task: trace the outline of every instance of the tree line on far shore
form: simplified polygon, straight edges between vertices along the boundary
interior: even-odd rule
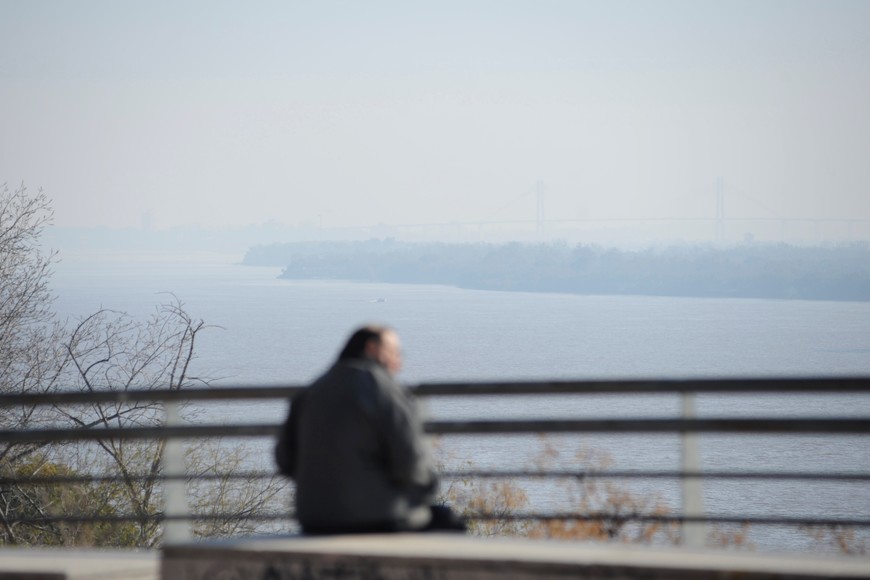
[[[263,245],[249,249],[242,263],[248,265],[284,267],[281,278],[351,280],[394,283],[439,284],[475,289],[566,293],[861,301],[870,300],[870,244],[863,242],[825,246],[805,246],[754,243],[728,247],[708,245],[681,245],[632,251],[581,244],[570,246],[564,243],[531,244],[525,243],[485,244],[412,243],[374,239],[362,242],[316,242]]]

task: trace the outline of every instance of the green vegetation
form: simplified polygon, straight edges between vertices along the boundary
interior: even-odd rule
[[[337,279],[395,283],[443,284],[475,289],[592,294],[602,294],[870,301],[870,244],[864,242],[826,247],[807,247],[782,244],[750,244],[724,248],[708,246],[676,246],[638,251],[626,251],[587,245],[545,244],[416,244],[385,240],[372,240],[365,242],[334,242],[277,244],[253,247],[246,254],[243,264],[285,267],[281,277],[291,279]]]

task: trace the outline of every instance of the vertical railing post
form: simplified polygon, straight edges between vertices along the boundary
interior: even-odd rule
[[[172,517],[185,517],[189,515],[186,492],[184,449],[181,440],[177,438],[168,438],[166,442],[163,453],[163,472],[169,479],[165,480],[164,493],[164,513],[167,518],[164,525],[163,541],[164,545],[183,543],[192,540],[190,521],[185,519],[173,520]],[[169,400],[165,405],[165,427],[179,426],[182,422],[177,403]]]
[[[695,431],[683,430],[682,435],[681,447],[682,471],[684,475],[682,479],[682,515],[701,518],[704,514],[702,495],[702,486],[701,479],[697,477],[684,477],[688,473],[700,473],[701,469],[698,435]],[[687,547],[700,548],[704,546],[707,532],[707,525],[703,522],[683,522],[681,532],[683,545]],[[691,419],[695,417],[695,393],[685,392],[682,396],[682,419]]]

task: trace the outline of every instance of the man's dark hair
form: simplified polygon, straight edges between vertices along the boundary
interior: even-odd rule
[[[358,329],[351,335],[344,348],[339,355],[339,360],[357,359],[365,357],[365,346],[370,340],[381,341],[381,337],[384,332],[391,329],[385,326],[372,325],[368,325]]]

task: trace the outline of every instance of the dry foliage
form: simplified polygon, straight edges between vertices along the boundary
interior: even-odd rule
[[[535,522],[529,529],[529,537],[569,540],[611,541],[641,543],[676,543],[679,529],[675,525],[656,522],[638,522],[631,518],[638,515],[661,516],[670,514],[670,508],[655,496],[639,495],[613,481],[594,477],[595,472],[606,470],[612,465],[612,459],[607,453],[580,446],[574,453],[570,464],[576,466],[579,477],[561,482],[570,511],[584,518],[574,520],[552,520]],[[547,437],[541,437],[542,450],[537,459],[535,467],[542,471],[552,469],[555,464],[565,464],[564,451],[558,448]]]
[[[817,542],[823,545],[832,546],[840,553],[846,555],[864,556],[870,554],[870,541],[866,536],[860,537],[855,527],[849,526],[802,526],[801,529]]]
[[[707,545],[711,547],[731,549],[739,549],[754,550],[754,543],[750,541],[749,536],[751,528],[747,522],[739,525],[716,525],[710,527],[707,538]]]
[[[23,186],[11,192],[5,184],[0,187],[0,394],[70,391],[96,392],[159,389],[179,390],[206,382],[190,374],[197,338],[207,325],[189,315],[181,302],[173,296],[155,309],[150,318],[142,320],[104,308],[69,325],[57,322],[48,285],[55,254],[40,251],[40,235],[53,216],[49,200],[41,191],[31,196]],[[160,541],[165,441],[140,441],[108,438],[76,445],[54,442],[23,444],[0,442],[0,487],[0,544],[47,545],[154,546]],[[161,404],[145,401],[126,401],[65,407],[23,406],[0,408],[0,430],[19,430],[45,427],[86,429],[161,426],[165,416]],[[224,535],[253,529],[251,515],[265,508],[285,485],[276,478],[266,482],[222,477],[200,489],[204,494],[195,505],[203,513],[225,512],[229,515],[197,530],[201,535]],[[225,473],[237,467],[243,450],[222,454],[200,447],[189,454],[192,475]],[[25,479],[51,476],[86,477],[109,474],[118,475],[113,481],[55,484]],[[114,524],[53,520],[61,516],[122,516],[133,520]]]
[[[254,452],[250,445],[217,439],[199,443],[187,449],[186,458],[188,481],[188,503],[193,514],[208,517],[194,521],[193,532],[197,538],[229,537],[236,535],[248,535],[265,531],[263,522],[256,520],[254,516],[268,511],[277,512],[286,511],[285,496],[288,480],[276,473],[264,480],[258,477],[231,477],[230,474],[246,471],[249,457],[262,455]]]
[[[569,540],[600,540],[649,543],[656,542],[676,543],[679,531],[674,524],[640,523],[630,520],[633,515],[667,515],[671,510],[657,498],[637,495],[615,482],[588,477],[565,480],[560,483],[570,512],[579,515],[579,519],[535,521],[521,520],[510,518],[529,510],[529,498],[524,488],[516,480],[481,481],[469,477],[450,481],[441,498],[469,520],[471,533],[482,536],[506,535]],[[573,455],[572,462],[578,473],[593,473],[607,468],[612,460],[604,453],[582,448]],[[563,452],[545,437],[541,437],[541,449],[532,466],[539,471],[551,470],[556,463],[563,463]],[[474,469],[473,461],[465,461],[462,466],[469,471]],[[488,513],[493,519],[475,519],[475,515]],[[602,517],[589,518],[590,514]]]
[[[560,482],[569,513],[577,514],[578,518],[535,521],[516,520],[509,518],[530,510],[529,497],[522,485],[513,479],[480,481],[470,477],[451,480],[441,499],[451,504],[465,517],[471,520],[470,531],[476,535],[486,536],[507,535],[582,541],[613,541],[629,543],[662,544],[676,545],[680,543],[680,526],[675,523],[637,522],[631,518],[638,515],[665,516],[671,513],[671,508],[655,496],[638,494],[613,481],[589,476],[611,468],[612,460],[606,452],[580,447],[567,462],[566,451],[556,446],[543,435],[540,439],[541,448],[531,466],[543,472],[570,465],[577,469],[578,478]],[[830,546],[841,554],[864,556],[870,554],[870,541],[855,528],[846,526],[802,526],[800,530],[807,534],[820,546]],[[754,550],[755,546],[751,539],[751,525],[743,524],[709,526],[706,544],[712,548],[739,550]],[[472,461],[465,461],[462,465],[468,472],[476,469]],[[492,515],[495,519],[475,520],[476,516],[484,513]]]

